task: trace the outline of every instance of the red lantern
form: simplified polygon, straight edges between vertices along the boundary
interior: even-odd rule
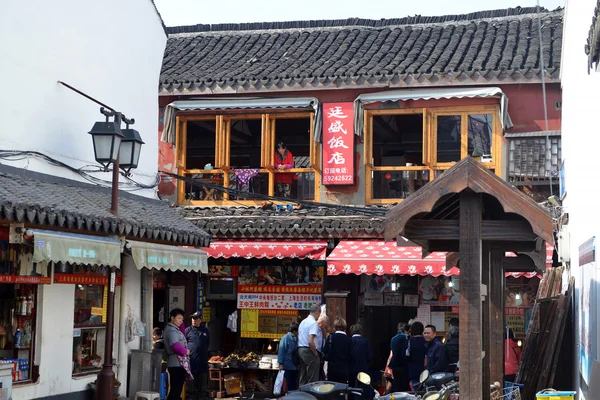
[[[385,178],[388,179],[392,178],[391,177],[391,175],[389,172],[385,174]]]

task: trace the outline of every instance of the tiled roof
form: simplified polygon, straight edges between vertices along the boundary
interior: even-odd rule
[[[161,94],[216,94],[220,93],[368,87],[397,87],[450,84],[461,85],[537,81],[539,76],[539,47],[538,20],[534,8],[516,8],[442,17],[412,17],[374,21],[357,19],[326,21],[308,21],[272,23],[205,25],[167,28],[170,34],[164,55],[159,90]],[[560,62],[563,22],[563,9],[552,11],[543,9],[541,15],[545,65],[548,80],[558,79]]]
[[[0,220],[45,226],[50,229],[55,228],[70,229],[85,232],[91,232],[157,241],[171,242],[175,244],[207,247],[210,242],[210,235],[180,216],[175,209],[171,208],[164,202],[120,192],[118,218],[110,213],[111,194],[109,189],[78,183],[53,183],[11,174],[0,171]]]
[[[588,73],[590,68],[596,68],[600,60],[600,0],[598,0],[594,13],[592,20],[592,24],[590,28],[587,43],[585,47],[585,51],[588,56],[588,62],[589,64]],[[596,66],[594,67],[594,63]]]
[[[362,212],[340,208],[314,207],[288,211],[285,207],[278,211],[272,207],[191,207],[179,209],[182,215],[210,234],[216,239],[235,238],[307,238],[318,239],[341,238],[383,238],[384,229],[385,213]]]

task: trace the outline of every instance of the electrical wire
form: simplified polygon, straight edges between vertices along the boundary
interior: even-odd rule
[[[548,121],[547,102],[546,95],[545,72],[543,53],[542,27],[542,23],[540,13],[540,2],[541,1],[537,0],[537,4],[536,9],[538,21],[538,29],[540,49],[540,68],[542,84],[543,104],[544,115],[546,135],[546,142],[547,156],[550,163],[550,169],[552,164],[552,160],[551,145],[549,137],[549,126]],[[550,196],[553,196],[553,186],[552,171],[550,171],[549,178]]]
[[[79,168],[76,168],[40,152],[34,151],[10,150],[0,150],[0,158],[9,161],[17,161],[26,160],[32,158],[39,159],[46,162],[51,165],[66,169],[80,176],[84,179],[94,184],[108,187],[112,186],[112,181],[103,180],[90,174],[95,173],[105,172],[102,167],[95,165],[86,165]],[[160,175],[157,173],[153,184],[146,184],[140,183],[128,176],[124,176],[127,182],[119,182],[120,190],[131,191],[135,191],[145,189],[152,189],[157,187],[160,181]]]
[[[363,213],[371,215],[375,217],[384,217],[388,209],[378,208],[355,207],[349,206],[342,206],[334,204],[297,200],[266,195],[258,193],[254,193],[246,192],[200,181],[173,173],[161,170],[160,173],[171,177],[189,184],[193,187],[204,187],[246,199],[255,200],[260,200],[278,202],[292,203],[307,207],[317,208],[317,207],[343,210]]]

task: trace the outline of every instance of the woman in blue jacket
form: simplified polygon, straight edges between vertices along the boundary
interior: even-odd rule
[[[295,322],[290,325],[288,333],[281,338],[278,353],[278,357],[279,369],[285,371],[284,375],[287,385],[288,391],[297,390],[297,385],[298,367],[295,362],[295,358],[294,354],[297,354],[297,350],[298,344],[297,340],[299,324]]]

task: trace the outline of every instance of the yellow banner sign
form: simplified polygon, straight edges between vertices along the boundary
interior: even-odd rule
[[[288,332],[289,326],[292,322],[296,321],[298,317],[297,311],[285,310],[269,310],[241,309],[241,338],[256,338],[279,339]]]

